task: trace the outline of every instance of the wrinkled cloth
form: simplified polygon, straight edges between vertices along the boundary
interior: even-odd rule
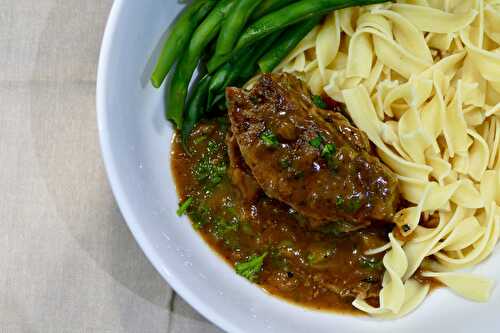
[[[117,208],[106,178],[98,141],[95,107],[95,85],[99,50],[106,19],[112,4],[112,0],[0,0],[0,318],[0,332],[220,332],[218,328],[209,323],[174,293],[154,269],[136,244]]]

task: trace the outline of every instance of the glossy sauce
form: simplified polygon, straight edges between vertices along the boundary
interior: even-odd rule
[[[192,201],[187,210],[193,226],[215,250],[232,266],[256,256],[266,254],[262,266],[252,280],[270,293],[292,302],[317,309],[354,313],[359,313],[350,305],[356,295],[364,295],[369,303],[377,306],[383,273],[382,254],[371,256],[364,255],[365,251],[378,247],[386,243],[390,226],[379,225],[349,233],[343,233],[329,226],[312,230],[305,219],[289,207],[260,193],[255,200],[247,201],[233,184],[228,175],[229,162],[226,141],[229,119],[222,117],[201,124],[193,131],[188,144],[190,154],[186,153],[178,136],[174,140],[172,155],[172,168],[181,202]]]

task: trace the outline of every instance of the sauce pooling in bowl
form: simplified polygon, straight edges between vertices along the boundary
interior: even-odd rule
[[[235,146],[228,118],[225,116],[200,123],[189,137],[189,154],[183,148],[180,137],[175,137],[172,154],[172,168],[181,200],[179,214],[187,213],[193,225],[215,251],[234,267],[237,273],[259,285],[272,294],[293,302],[318,309],[354,312],[351,303],[354,298],[359,296],[377,304],[384,269],[382,263],[382,255],[365,256],[364,252],[387,243],[388,225],[378,225],[346,233],[341,221],[312,229],[306,218],[284,203],[268,197],[253,180]]]

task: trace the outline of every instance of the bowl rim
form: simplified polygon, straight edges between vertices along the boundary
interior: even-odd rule
[[[112,81],[109,70],[116,41],[116,35],[120,28],[122,15],[129,0],[114,0],[111,8],[102,40],[97,70],[96,91],[96,102],[97,124],[101,153],[110,187],[123,217],[138,245],[156,270],[169,285],[174,290],[189,304],[207,319],[225,331],[232,332],[245,332],[248,328],[242,326],[234,317],[229,316],[218,308],[212,305],[211,300],[202,294],[194,293],[188,284],[184,281],[175,268],[148,239],[146,231],[141,220],[132,207],[130,195],[124,188],[123,179],[118,171],[121,166],[117,163],[116,152],[112,147],[110,131],[109,108],[107,108],[109,96],[108,91]],[[383,327],[391,331],[397,329],[393,325],[387,327],[384,323]],[[453,330],[448,321],[446,326]],[[493,298],[486,304],[491,304]],[[435,308],[440,305],[434,304]],[[397,328],[402,328],[398,324]],[[478,307],[478,311],[482,310]]]
[[[241,328],[211,306],[209,301],[192,292],[190,289],[168,264],[163,261],[158,251],[150,244],[138,219],[128,204],[129,199],[121,184],[109,139],[108,122],[108,114],[106,105],[107,89],[110,80],[107,71],[111,58],[115,34],[118,28],[118,22],[126,0],[115,0],[110,10],[101,44],[98,64],[96,86],[96,106],[98,131],[101,153],[105,168],[108,181],[115,199],[124,219],[137,243],[148,259],[157,271],[175,292],[207,319],[222,329],[229,332],[242,332]]]

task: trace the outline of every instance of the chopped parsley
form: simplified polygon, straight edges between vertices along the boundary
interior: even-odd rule
[[[234,218],[230,220],[229,221],[222,218],[217,218],[214,222],[212,230],[212,234],[218,239],[225,239],[228,233],[233,232],[237,232],[239,228],[239,221],[235,218]]]
[[[319,108],[322,109],[327,109],[328,106],[327,105],[324,101],[321,96],[317,95],[313,95],[312,99],[314,104]]]
[[[309,253],[307,257],[307,260],[310,265],[313,265],[318,264],[327,259],[331,257],[335,254],[334,250],[330,248],[321,248],[323,249],[318,249]]]
[[[336,204],[337,208],[342,208],[344,206],[345,200],[342,196],[338,195],[336,198]]]
[[[383,267],[383,263],[381,260],[377,260],[374,258],[361,257],[360,259],[360,263],[363,268],[366,268],[374,270],[382,270],[384,266]]]
[[[179,207],[176,213],[177,213],[178,216],[182,216],[185,215],[188,209],[192,203],[193,202],[193,198],[192,197],[188,197],[185,201],[179,204]]]
[[[292,163],[291,162],[289,159],[281,159],[279,162],[280,166],[284,169],[286,169],[290,168]]]
[[[238,215],[234,206],[228,206],[230,207],[226,207],[226,211],[232,215],[233,217],[237,217]]]
[[[309,143],[311,146],[315,148],[320,149],[322,144],[323,140],[322,136],[318,133],[316,138],[313,139],[309,141]]]
[[[202,228],[208,223],[210,223],[211,219],[211,212],[209,208],[205,204],[201,204],[197,209],[191,211],[189,214],[193,224],[193,227],[198,230]]]
[[[338,168],[339,164],[335,156],[337,149],[334,143],[325,143],[325,139],[318,133],[316,137],[308,142],[313,147],[319,150],[321,157],[325,159],[329,168],[334,172],[336,172]]]
[[[361,205],[361,200],[357,197],[353,197],[348,200],[348,201],[344,206],[345,210],[350,213],[354,213],[358,211],[360,209]]]
[[[207,150],[203,156],[193,168],[193,175],[197,181],[206,186],[206,190],[210,190],[220,183],[225,175],[227,170],[227,164],[225,158],[221,158],[221,155],[225,156],[224,146],[211,140],[207,145]]]
[[[342,230],[342,227],[341,227],[344,222],[342,221],[338,221],[331,223],[324,226],[319,229],[320,232],[325,234],[334,236],[335,237],[339,237],[345,234],[346,232]]]
[[[235,268],[236,273],[246,278],[251,281],[255,281],[257,279],[258,275],[262,268],[264,260],[267,255],[267,251],[260,256],[253,255],[245,261],[239,262],[236,263]]]
[[[321,154],[321,156],[327,159],[330,159],[336,152],[336,146],[333,144],[332,144],[329,143],[324,145]]]
[[[214,186],[220,183],[223,177],[226,173],[226,169],[227,167],[225,163],[217,164],[210,163],[209,161],[203,161],[197,165],[194,170],[196,179],[201,182],[210,184],[210,185]]]
[[[345,198],[340,195],[337,195],[335,203],[337,208],[342,209],[347,212],[350,213],[354,213],[360,209],[361,205],[361,201],[359,197],[355,196],[352,197],[346,200]]]
[[[199,136],[195,138],[194,138],[193,142],[194,144],[198,144],[203,142],[208,139],[206,135],[202,135],[200,136]]]
[[[265,130],[260,136],[260,138],[264,144],[268,147],[277,147],[279,143],[277,138],[275,134],[271,131],[269,130]]]
[[[310,265],[312,265],[319,262],[320,260],[321,262],[321,258],[318,259],[316,255],[313,253],[309,253],[307,257],[307,260]]]
[[[282,249],[293,248],[296,246],[292,240],[283,240],[278,244],[278,248]]]
[[[302,171],[297,171],[293,174],[293,178],[299,180],[299,179],[303,179],[305,175],[306,174]]]
[[[270,251],[269,259],[269,263],[276,269],[278,269],[282,271],[288,271],[289,267],[288,263],[288,259],[284,256],[282,256],[281,252],[282,252],[280,248],[272,248]]]

